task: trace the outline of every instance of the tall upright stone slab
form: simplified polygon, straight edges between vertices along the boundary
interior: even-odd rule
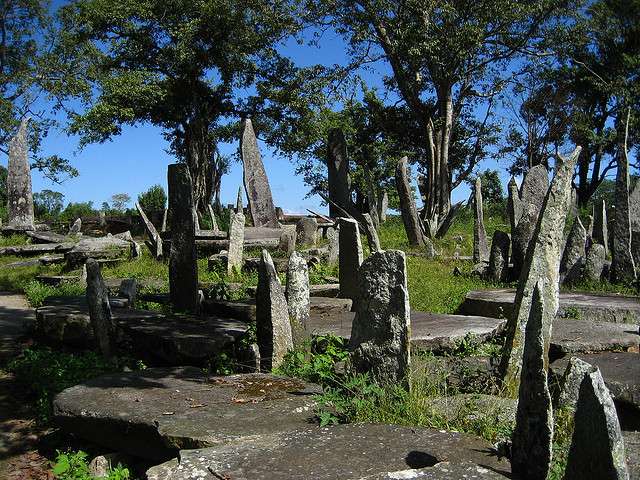
[[[587,232],[579,217],[575,217],[574,222],[568,236],[560,265],[560,270],[561,278],[563,283],[571,283],[578,280],[581,276],[583,264],[586,260],[586,252]]]
[[[211,229],[215,231],[219,231],[219,227],[216,218],[213,208],[211,204],[208,204],[207,207],[208,207],[208,211],[211,221]]]
[[[337,265],[339,261],[339,231],[337,227],[332,227],[327,229],[327,233],[326,233],[328,244],[327,264],[331,265]]]
[[[34,209],[30,168],[28,157],[28,145],[27,130],[29,119],[23,118],[16,134],[9,143],[9,155],[6,185],[7,191],[8,229],[18,231],[31,231],[35,229],[34,220]]]
[[[308,267],[306,259],[298,252],[293,252],[289,258],[285,293],[287,301],[293,341],[294,347],[299,348],[305,347],[310,337],[307,324],[309,319],[310,311],[310,296]]]
[[[318,225],[317,220],[312,217],[301,217],[296,224],[296,244],[301,245],[309,246],[310,245],[315,245],[317,241]]]
[[[553,420],[552,404],[547,379],[548,352],[545,348],[544,332],[547,324],[551,324],[556,313],[547,311],[548,306],[543,300],[544,295],[542,291],[544,287],[542,281],[538,281],[533,290],[528,319],[526,325],[516,418],[516,425],[513,433],[511,465],[513,473],[524,480],[538,480],[547,478],[552,456]]]
[[[640,180],[636,180],[630,192],[629,197],[629,213],[631,224],[631,231],[640,231]]]
[[[228,235],[227,271],[228,275],[236,274],[241,272],[243,265],[243,254],[245,231],[245,215],[241,212],[237,213],[231,213]]]
[[[339,218],[339,272],[340,296],[344,298],[351,298],[357,304],[358,288],[358,271],[363,260],[363,254],[358,223],[354,219]]]
[[[557,403],[559,408],[568,407],[576,410],[580,389],[586,375],[597,370],[597,368],[577,357],[571,357],[569,360],[561,381],[561,387],[558,396],[558,401]]]
[[[330,130],[328,137],[327,154],[328,180],[329,199],[335,204],[329,203],[329,213],[332,218],[336,218],[344,214],[336,207],[336,205],[348,211],[351,203],[351,199],[349,175],[349,166],[346,142],[342,130],[337,128]]]
[[[163,257],[163,241],[152,222],[148,218],[142,208],[138,201],[135,206],[142,219],[146,231],[148,236],[152,254],[156,259]]]
[[[86,296],[90,320],[98,348],[101,354],[107,358],[111,358],[115,353],[115,326],[112,319],[107,287],[104,282],[102,277],[99,263],[95,259],[89,258],[86,263],[87,285],[86,290]]]
[[[261,358],[260,365],[262,371],[269,371],[281,365],[287,352],[293,349],[293,341],[288,309],[284,291],[280,283],[271,257],[267,250],[263,250],[258,271],[258,284],[256,292],[256,334]]]
[[[584,280],[591,282],[601,282],[606,258],[604,246],[598,243],[592,244],[587,253],[583,275]]]
[[[522,216],[522,202],[521,202],[517,184],[514,177],[512,176],[508,184],[508,190],[507,211],[510,223],[511,233],[513,233]]]
[[[524,177],[523,180],[520,191],[520,197],[524,208],[524,205],[536,205],[539,209],[548,191],[549,185],[549,181],[547,169],[544,165],[540,164],[531,168]]]
[[[507,281],[508,277],[509,257],[510,239],[508,234],[499,230],[495,230],[492,241],[489,259],[489,263],[487,273],[490,280],[496,282],[503,282]]]
[[[629,202],[629,167],[626,147],[620,145],[617,161],[617,168],[615,198],[615,210],[611,251],[612,255],[611,272],[611,282],[630,284],[634,282],[636,278],[636,268],[631,249],[631,226]]]
[[[264,168],[253,127],[250,119],[244,119],[242,123],[242,132],[240,146],[243,164],[244,178],[244,184],[249,204],[249,208],[252,218],[254,226],[267,226],[275,228],[279,226],[267,175]]]
[[[371,253],[376,252],[381,250],[380,243],[375,224],[370,214],[366,213],[363,214],[365,221],[366,231],[366,235],[370,250]]]
[[[475,181],[474,196],[474,232],[473,255],[473,259],[474,263],[487,262],[489,261],[489,249],[487,241],[487,236],[484,224],[483,213],[483,201],[481,188],[482,186],[480,177],[477,177]]]
[[[244,213],[243,197],[242,188],[243,187],[238,187],[237,197],[236,200],[235,213]]]
[[[601,372],[597,369],[585,375],[581,383],[574,421],[574,429],[571,446],[568,455],[564,480],[580,479],[617,480],[629,480],[629,472],[626,464],[624,442],[613,399],[602,378]]]
[[[573,172],[581,148],[577,147],[568,158],[558,156],[556,163],[556,173],[542,205],[538,221],[531,240],[532,243],[528,249],[516,294],[513,312],[507,323],[505,343],[501,363],[504,385],[513,396],[518,392],[522,364],[525,328],[530,315],[532,297],[535,286],[540,283],[541,300],[544,304],[545,314],[543,318],[544,351],[548,352],[551,333],[551,320],[558,310],[559,300],[559,267],[564,227],[566,220]]]
[[[387,215],[388,206],[389,202],[387,190],[384,190],[380,192],[378,199],[378,216],[380,223],[384,223],[386,221]]]
[[[396,186],[399,197],[401,214],[402,218],[410,245],[415,246],[420,246],[424,245],[424,238],[417,211],[414,197],[410,182],[407,165],[408,161],[407,157],[403,157],[398,163],[396,168],[395,177]]]
[[[606,204],[604,199],[594,204],[593,218],[594,218],[592,239],[594,243],[597,243],[603,245],[605,252],[605,256],[609,253],[609,245],[608,224]]]
[[[194,205],[191,178],[187,164],[170,164],[168,168],[168,205],[171,212],[170,221],[170,229],[172,233],[169,262],[169,285],[171,304],[179,311],[185,311],[196,312],[198,305],[198,271],[195,238],[195,227],[193,212]]]
[[[405,255],[402,251],[389,250],[374,253],[363,262],[358,275],[359,299],[352,327],[350,343],[351,347],[351,364],[356,372],[369,373],[373,381],[381,385],[407,383],[410,364],[410,312]]]

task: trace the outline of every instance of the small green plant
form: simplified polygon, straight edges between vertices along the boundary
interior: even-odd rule
[[[575,307],[569,307],[564,310],[564,318],[575,319],[579,319],[581,316],[580,310]]]
[[[33,308],[37,308],[43,305],[45,299],[52,296],[64,296],[83,295],[85,292],[85,286],[77,282],[64,282],[56,286],[46,285],[36,280],[32,280],[24,286],[25,294],[29,303]]]
[[[344,339],[335,335],[317,336],[313,341],[310,352],[303,350],[298,350],[290,352],[286,355],[283,365],[278,369],[278,373],[289,376],[294,376],[312,382],[327,386],[334,385],[336,380],[335,369],[335,363],[345,361],[348,357],[348,352],[346,348],[346,343]]]
[[[91,475],[89,465],[87,452],[81,451],[77,451],[57,452],[56,460],[52,467],[52,471],[55,478],[61,480],[93,480],[97,478]],[[115,468],[110,468],[106,477],[100,477],[101,479],[112,480],[130,480],[130,471],[119,463]]]

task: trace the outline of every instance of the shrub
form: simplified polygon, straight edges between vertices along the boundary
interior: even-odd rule
[[[81,450],[76,452],[70,451],[63,453],[58,450],[55,462],[52,468],[52,471],[56,479],[63,480],[93,480],[94,478],[90,473],[87,453]],[[109,470],[107,476],[102,478],[108,480],[126,480],[130,479],[130,474],[128,469],[119,464],[118,466]]]
[[[138,197],[138,201],[140,205],[145,212],[162,211],[165,209],[167,198],[166,194],[162,186],[158,185],[154,185],[145,192],[141,193]]]

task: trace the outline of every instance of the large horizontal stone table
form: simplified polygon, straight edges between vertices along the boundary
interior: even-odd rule
[[[148,480],[226,479],[241,480],[337,480],[428,479],[496,479],[509,478],[509,463],[494,456],[489,442],[469,435],[428,429],[376,424],[351,424],[321,428],[312,426],[298,430],[251,438],[206,449],[181,450],[179,458],[150,469],[147,473]]]
[[[559,357],[569,354],[580,352],[589,353],[613,350],[633,351],[637,352],[640,342],[640,337],[637,326],[628,324],[600,322],[594,322],[586,320],[558,319],[553,323],[552,338],[550,348],[550,357]]]
[[[178,369],[154,369],[101,376],[65,390],[54,398],[54,421],[59,427],[77,436],[114,450],[157,461],[164,461],[175,456],[180,449],[200,448],[239,442],[256,436],[288,431],[305,426],[313,414],[314,403],[313,396],[321,391],[318,386],[292,379],[264,374],[248,374],[223,377],[207,377],[199,368],[182,368]]]

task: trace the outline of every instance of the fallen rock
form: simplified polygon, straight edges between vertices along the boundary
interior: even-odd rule
[[[640,338],[637,328],[627,324],[622,324],[599,322],[594,322],[586,320],[573,320],[566,319],[554,322],[550,347],[549,355],[556,358],[568,354],[580,352],[595,352],[611,350],[629,350],[638,352]]]
[[[65,390],[54,398],[54,422],[67,432],[105,447],[136,456],[163,462],[175,456],[180,449],[202,448],[228,444],[242,445],[264,435],[291,431],[307,424],[314,406],[313,395],[320,392],[320,387],[293,379],[265,374],[247,374],[224,377],[208,377],[196,368],[148,369],[143,371],[111,374],[96,378]]]
[[[74,246],[70,251],[66,252],[65,257],[68,269],[73,269],[83,265],[89,257],[98,260],[112,260],[130,256],[130,243],[124,240],[111,236],[112,237],[90,238],[84,238]]]

